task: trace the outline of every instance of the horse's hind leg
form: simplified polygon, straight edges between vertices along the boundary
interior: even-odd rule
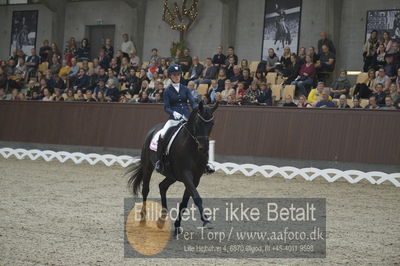
[[[141,213],[141,222],[145,223],[146,213],[146,208],[147,198],[149,193],[149,189],[150,181],[153,170],[150,165],[150,167],[146,166],[148,167],[144,167],[143,176],[142,192],[143,202]]]
[[[159,185],[160,193],[161,197],[162,209],[162,214],[160,218],[157,223],[157,226],[160,228],[164,227],[165,219],[167,216],[168,211],[167,207],[167,203],[166,194],[168,189],[172,184],[176,182],[176,180],[171,178],[166,177]]]

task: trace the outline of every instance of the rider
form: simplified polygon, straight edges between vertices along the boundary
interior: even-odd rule
[[[173,64],[168,67],[168,74],[172,82],[165,90],[163,95],[164,105],[164,109],[169,115],[169,119],[166,123],[163,128],[160,132],[160,139],[157,148],[157,152],[158,160],[155,166],[156,171],[163,173],[164,169],[164,164],[163,160],[164,154],[164,146],[163,139],[169,128],[176,126],[182,122],[188,121],[190,115],[190,111],[188,105],[188,101],[193,109],[197,107],[197,105],[189,89],[185,86],[180,83],[182,74],[181,65]],[[206,172],[213,172],[213,169],[209,166],[207,166]]]

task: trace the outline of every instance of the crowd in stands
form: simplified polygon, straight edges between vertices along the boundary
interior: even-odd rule
[[[33,49],[28,57],[22,50],[14,51],[8,59],[0,61],[0,100],[65,101],[137,103],[162,103],[164,89],[172,83],[167,73],[168,64],[180,64],[184,73],[182,81],[191,91],[196,100],[211,103],[218,101],[226,105],[256,105],[271,106],[276,105],[288,107],[315,108],[323,107],[336,108],[394,109],[400,105],[400,62],[399,41],[391,38],[389,32],[383,33],[383,38],[379,40],[377,31],[373,31],[363,48],[364,56],[364,72],[357,80],[356,84],[351,84],[345,70],[341,71],[339,76],[329,83],[326,82],[335,70],[336,60],[336,50],[332,41],[327,38],[327,34],[322,32],[315,48],[300,48],[298,54],[292,52],[288,46],[284,48],[283,56],[279,58],[273,49],[269,49],[267,58],[252,67],[247,59],[240,59],[235,53],[234,47],[228,47],[225,52],[222,46],[217,47],[216,54],[201,62],[199,57],[191,55],[189,49],[179,50],[171,57],[161,57],[156,48],[152,48],[149,62],[143,63],[136,53],[135,47],[127,34],[122,35],[123,41],[120,48],[115,50],[110,39],[106,39],[103,47],[95,58],[91,58],[90,44],[88,39],[81,40],[78,46],[75,38],[71,37],[62,53],[55,42],[50,44],[46,39],[39,50]],[[278,93],[287,92],[278,96],[273,90],[278,88]],[[368,102],[362,107],[362,101]]]

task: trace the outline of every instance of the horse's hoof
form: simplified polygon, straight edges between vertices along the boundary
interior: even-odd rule
[[[158,229],[162,229],[163,228],[165,224],[165,220],[160,218],[157,220],[157,225]]]
[[[203,228],[208,229],[213,229],[214,228],[213,224],[209,221],[205,221],[203,224]]]
[[[177,239],[178,239],[178,235],[182,234],[183,232],[183,228],[181,227],[177,227],[176,229],[175,227],[174,234],[174,238]]]

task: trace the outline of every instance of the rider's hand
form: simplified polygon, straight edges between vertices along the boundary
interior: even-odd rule
[[[173,113],[174,119],[179,120],[182,118],[182,115],[179,113],[175,111]]]

